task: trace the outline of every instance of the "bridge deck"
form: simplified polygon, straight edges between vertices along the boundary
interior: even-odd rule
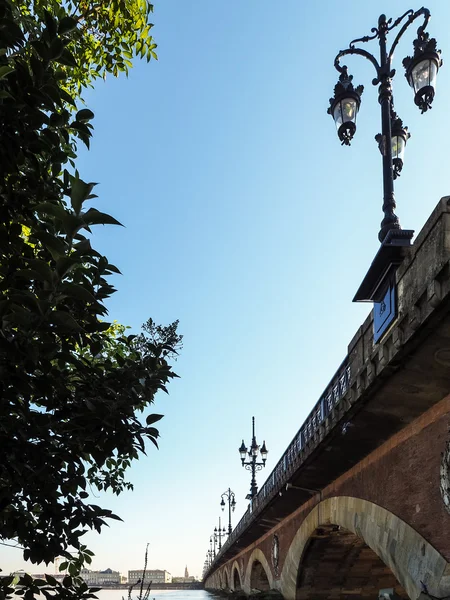
[[[205,577],[260,537],[288,515],[404,427],[426,411],[450,392],[450,200],[446,197],[441,200],[414,242],[396,275],[399,300],[398,317],[391,328],[376,345],[373,341],[373,317],[372,312],[358,330],[348,348],[348,354],[308,417],[215,559]],[[287,491],[286,484],[295,486]]]

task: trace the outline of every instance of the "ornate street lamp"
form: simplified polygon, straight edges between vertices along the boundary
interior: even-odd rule
[[[207,552],[207,555],[208,567],[210,567],[212,563],[213,559],[213,554],[211,549],[210,548]]]
[[[257,444],[255,434],[255,418],[252,416],[252,441],[249,449],[246,447],[243,439],[239,450],[242,466],[247,470],[251,471],[252,475],[250,493],[245,498],[251,500],[256,496],[258,490],[256,482],[255,474],[265,466],[268,452],[264,440],[262,447]],[[257,462],[257,458],[260,452],[261,456],[261,462]],[[250,460],[246,462],[244,461],[248,453]]]
[[[222,528],[221,523],[221,518],[219,515],[219,528],[215,527],[214,530],[214,538],[216,543],[218,540],[218,549],[220,552],[222,545],[222,537],[226,536],[226,532],[225,528]]]
[[[379,145],[383,158],[384,201],[383,205],[384,217],[379,235],[380,242],[384,241],[390,230],[401,230],[398,218],[394,213],[395,205],[393,185],[393,166],[392,145],[386,142],[391,139],[393,96],[391,83],[396,71],[391,68],[394,51],[403,34],[418,16],[424,16],[424,23],[417,29],[417,38],[414,42],[414,55],[404,59],[403,63],[406,69],[406,76],[415,93],[415,102],[423,113],[430,108],[435,94],[436,77],[438,70],[442,63],[435,39],[429,39],[429,34],[424,31],[430,18],[429,9],[422,8],[417,11],[409,10],[392,24],[392,19],[387,20],[385,15],[379,16],[378,27],[372,29],[373,35],[356,39],[349,43],[349,48],[338,53],[335,59],[335,67],[340,74],[333,98],[331,98],[328,113],[332,115],[338,129],[338,136],[343,144],[349,145],[356,130],[356,118],[360,105],[362,86],[354,87],[346,65],[340,66],[341,57],[356,54],[362,56],[369,60],[375,68],[377,77],[373,80],[373,85],[379,85],[378,98],[381,106],[382,138],[385,142]],[[366,42],[378,38],[380,51],[380,62],[371,54],[365,50],[354,45],[360,42]],[[388,34],[405,20],[388,53],[386,46]]]
[[[375,68],[376,76],[371,83],[378,86],[378,99],[381,109],[381,134],[375,135],[382,156],[383,174],[383,218],[378,236],[381,246],[353,301],[374,301],[374,341],[378,341],[396,317],[398,311],[394,273],[406,254],[414,232],[410,230],[402,230],[399,220],[395,212],[394,180],[399,176],[403,166],[405,145],[410,136],[407,129],[394,111],[392,85],[395,70],[391,68],[394,52],[404,33],[417,18],[423,17],[423,23],[417,30],[413,56],[403,59],[407,80],[415,94],[414,100],[422,113],[430,109],[435,95],[436,76],[442,62],[436,42],[425,30],[430,18],[430,11],[424,7],[414,12],[411,8],[393,22],[384,15],[379,16],[377,27],[371,29],[372,34],[351,41],[348,48],[339,52],[335,58],[334,65],[340,76],[328,109],[336,124],[339,138],[344,145],[350,145],[356,131],[356,117],[360,106],[362,86],[354,87],[346,65],[339,64],[342,58],[349,55],[359,55],[370,61]],[[367,42],[378,39],[380,60],[356,44]],[[399,26],[399,30],[389,50],[387,50],[387,36]]]
[[[233,493],[229,487],[228,490],[221,495],[221,500],[220,504],[223,512],[226,505],[225,498],[227,498],[228,504],[229,521],[228,528],[228,534],[231,534],[232,530],[231,521],[231,511],[234,512],[236,504],[234,491]]]

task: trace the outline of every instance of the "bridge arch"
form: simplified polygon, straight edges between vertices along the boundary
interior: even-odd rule
[[[231,571],[230,584],[231,582],[230,588],[234,591],[241,591],[243,586],[242,585],[242,578],[238,563],[236,560],[232,563]]]
[[[320,546],[324,547],[325,542],[316,543],[317,538],[323,537],[330,540],[333,532],[343,537],[338,542],[354,544],[353,557],[357,559],[364,550],[366,560],[380,563],[384,570],[381,587],[395,587],[397,592],[414,600],[418,599],[421,593],[421,581],[425,582],[433,595],[441,596],[448,592],[448,577],[444,578],[447,562],[427,541],[410,526],[395,515],[380,506],[361,499],[349,497],[334,497],[320,502],[302,522],[292,542],[285,559],[280,580],[280,590],[286,600],[299,600],[307,597],[307,591],[297,587],[309,585],[307,571],[314,561],[313,550],[316,554],[315,562],[325,559],[320,554]],[[383,584],[395,582],[396,579],[400,586]],[[320,597],[315,589],[315,597]],[[333,542],[337,548],[336,537]]]
[[[228,590],[230,589],[229,575],[226,567],[224,567],[223,570],[223,589]]]
[[[273,589],[273,576],[268,562],[263,552],[259,548],[255,548],[251,554],[248,561],[244,582],[244,592],[248,594],[253,590],[266,591]]]

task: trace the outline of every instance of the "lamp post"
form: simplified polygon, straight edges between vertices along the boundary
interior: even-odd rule
[[[356,131],[356,119],[360,106],[363,86],[354,87],[346,65],[340,64],[342,58],[349,55],[359,55],[369,60],[377,73],[372,83],[378,87],[378,99],[381,110],[381,134],[375,135],[382,157],[383,183],[383,215],[378,236],[381,247],[358,291],[353,301],[372,301],[380,304],[380,322],[385,328],[381,331],[375,331],[376,324],[374,319],[374,340],[378,340],[396,315],[396,294],[393,274],[407,252],[404,248],[410,245],[414,231],[402,229],[395,211],[394,181],[400,174],[403,164],[405,145],[410,136],[394,109],[392,83],[395,73],[392,64],[395,49],[403,35],[417,18],[423,17],[423,22],[417,30],[417,37],[413,43],[413,56],[404,58],[403,63],[406,70],[405,76],[414,93],[414,101],[423,113],[430,109],[435,95],[436,77],[442,62],[436,41],[425,31],[430,18],[430,11],[424,7],[414,12],[411,8],[393,22],[383,14],[378,18],[378,26],[371,29],[372,34],[351,41],[348,48],[339,52],[333,64],[340,75],[328,111],[336,123],[338,136],[343,145],[350,145]],[[379,60],[359,45],[377,39],[379,46]],[[389,50],[387,44],[388,35],[399,27],[398,32]],[[386,306],[393,305],[392,317],[386,326]]]
[[[218,549],[220,552],[222,545],[222,537],[226,535],[226,531],[225,528],[222,528],[221,523],[221,518],[219,515],[219,528],[215,527],[214,530],[214,535],[215,541],[218,541]]]
[[[264,440],[262,447],[257,444],[255,434],[255,418],[252,416],[252,441],[249,449],[246,447],[243,439],[239,450],[242,466],[252,473],[250,492],[246,497],[246,499],[251,500],[256,496],[258,490],[256,482],[255,474],[265,466],[268,452]],[[261,456],[261,462],[256,461],[260,452]],[[244,461],[248,453],[250,460],[246,462]]]
[[[213,560],[216,556],[216,537],[214,533],[210,538],[210,552]]]
[[[226,505],[225,498],[227,498],[228,506],[229,519],[228,530],[228,534],[231,534],[232,530],[231,521],[231,511],[234,512],[236,504],[234,491],[233,493],[229,487],[228,490],[224,492],[221,496],[221,500],[220,504],[223,512]]]
[[[373,35],[352,40],[347,49],[339,52],[335,59],[335,67],[340,74],[339,81],[335,88],[335,96],[331,98],[328,112],[334,118],[342,144],[349,145],[356,131],[356,118],[360,105],[363,86],[354,87],[346,66],[340,66],[341,57],[356,54],[362,56],[370,61],[375,68],[376,76],[371,83],[378,86],[378,98],[381,108],[381,116],[382,132],[378,138],[380,150],[383,157],[383,186],[384,194],[383,208],[384,216],[378,238],[382,242],[391,230],[401,230],[398,218],[394,213],[395,205],[393,179],[400,174],[395,172],[393,158],[402,158],[404,147],[409,136],[393,111],[393,95],[391,83],[396,71],[392,69],[392,60],[396,46],[407,29],[418,17],[423,16],[424,21],[417,31],[417,39],[413,42],[414,50],[413,57],[406,57],[403,61],[406,71],[406,77],[415,94],[414,100],[422,113],[430,109],[435,94],[436,76],[442,62],[435,38],[430,39],[425,29],[431,16],[428,9],[422,8],[417,11],[409,10],[392,23],[392,19],[387,20],[385,15],[381,15],[378,20],[378,27],[371,30]],[[360,42],[364,43],[378,38],[380,55],[380,62],[371,54],[365,50],[354,45]],[[403,23],[388,52],[386,45],[388,34]],[[397,119],[395,136],[393,136],[393,123]]]

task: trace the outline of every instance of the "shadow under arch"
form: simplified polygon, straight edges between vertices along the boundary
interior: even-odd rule
[[[318,561],[326,564],[328,559],[323,555],[331,539],[337,551],[329,565],[329,569],[336,568],[336,562],[344,560],[346,555],[345,546],[348,545],[348,564],[360,557],[380,571],[379,587],[395,587],[402,596],[416,600],[421,594],[421,580],[426,583],[431,593],[438,596],[445,595],[442,578],[448,563],[427,541],[410,526],[389,511],[380,506],[361,499],[349,497],[333,497],[320,502],[308,515],[301,524],[286,555],[280,580],[280,590],[286,600],[299,600],[308,597],[306,590],[298,589],[298,585],[310,588],[312,596],[320,598],[326,597],[324,587],[321,594],[312,593],[311,580],[314,562],[319,569]],[[360,573],[354,577],[352,582],[344,580],[344,585],[352,585],[347,594],[354,596],[361,587],[362,580],[368,573],[360,563]],[[391,582],[399,585],[381,585]],[[376,585],[373,580],[366,585]],[[335,538],[331,538],[334,530]],[[372,598],[369,592],[367,597]]]
[[[317,528],[309,539],[305,547],[298,570],[296,600],[326,600],[330,598],[339,598],[343,595],[353,595],[370,600],[377,600],[380,589],[392,589],[395,593],[396,600],[408,600],[408,595],[391,570],[364,541],[361,537],[341,527],[333,525],[326,525]]]
[[[248,594],[253,590],[266,591],[273,589],[273,576],[268,562],[264,554],[259,548],[255,548],[249,558],[245,575],[244,584],[244,592]]]
[[[235,560],[232,565],[231,570],[231,574],[230,578],[231,588],[234,591],[240,591],[243,589],[241,575],[237,561]]]

